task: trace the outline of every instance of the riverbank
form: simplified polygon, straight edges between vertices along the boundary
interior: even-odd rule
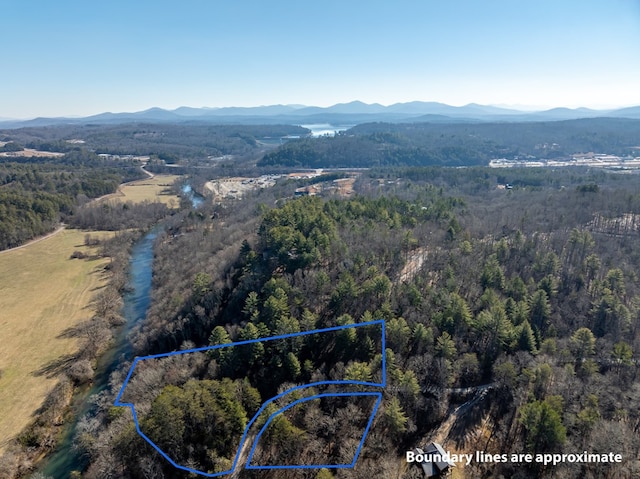
[[[79,346],[79,339],[68,334],[68,330],[92,315],[91,303],[96,292],[107,283],[107,273],[103,270],[108,262],[107,258],[95,259],[71,259],[72,254],[77,251],[89,257],[96,254],[98,248],[83,245],[86,232],[66,229],[21,248],[5,252],[0,257],[0,333],[3,345],[0,353],[0,451],[29,424],[49,393],[59,380],[48,375],[45,370],[56,360],[76,352]],[[107,237],[110,233],[91,232],[93,238]]]
[[[21,249],[25,248],[33,244],[47,239],[59,233],[65,229],[65,225],[58,226],[58,228],[51,232],[46,234],[46,235],[35,238],[19,246],[3,250],[0,251],[0,255],[2,255]]]
[[[130,201],[134,203],[140,203],[144,201],[164,203],[171,208],[177,208],[180,204],[180,197],[171,190],[173,183],[181,177],[178,175],[154,175],[143,169],[147,175],[152,175],[145,178],[120,185],[117,191],[113,193],[100,198],[96,201],[103,202],[125,202]]]
[[[115,334],[108,349],[97,358],[97,364],[90,388],[77,391],[73,398],[73,410],[68,419],[56,448],[37,466],[46,477],[56,479],[66,479],[85,467],[85,456],[74,447],[78,426],[84,416],[94,414],[95,407],[93,397],[108,388],[110,376],[129,356],[131,349],[128,336],[132,329],[145,318],[151,299],[152,272],[154,241],[161,226],[157,226],[135,241],[129,253],[126,269],[128,274],[121,309],[123,324],[111,333]]]
[[[123,311],[121,295],[129,267],[129,248],[135,239],[130,233],[118,234],[120,246],[108,248],[110,257],[97,258],[98,248],[84,245],[86,232],[61,228],[52,234],[0,255],[0,332],[5,345],[0,355],[0,479],[22,477],[32,472],[45,456],[72,455],[73,429],[91,394],[105,385],[112,367],[119,362],[123,338],[129,329],[121,327]],[[160,200],[165,203],[179,204],[178,197],[169,190],[177,175],[148,175],[148,178],[121,185],[125,193],[114,200],[136,202]],[[152,239],[147,245],[149,288],[151,280]],[[115,234],[90,231],[91,239],[104,238]],[[114,197],[108,195],[93,201],[108,201]],[[47,474],[66,479],[69,475]],[[45,465],[52,463],[47,456]]]

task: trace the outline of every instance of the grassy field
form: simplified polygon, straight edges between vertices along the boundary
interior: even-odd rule
[[[97,289],[105,283],[107,278],[103,272],[104,260],[69,259],[74,250],[89,251],[83,244],[85,233],[77,230],[64,230],[52,236],[19,249],[0,254],[0,454],[8,441],[17,434],[32,420],[34,412],[40,407],[45,397],[57,381],[35,373],[53,360],[75,351],[78,346],[77,340],[59,337],[65,330],[92,315],[90,303]],[[102,233],[91,232],[94,237]]]
[[[123,202],[130,201],[136,203],[147,200],[153,202],[158,201],[174,207],[178,207],[180,200],[178,196],[170,192],[170,187],[179,176],[175,175],[157,175],[152,178],[151,177],[125,184],[120,187],[117,192],[102,199],[102,201],[119,201]]]

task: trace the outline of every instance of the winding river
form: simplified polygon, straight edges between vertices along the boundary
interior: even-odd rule
[[[132,349],[128,337],[132,329],[145,318],[151,299],[153,252],[154,242],[163,225],[157,225],[133,245],[129,263],[129,273],[126,292],[123,298],[123,307],[122,312],[125,322],[114,341],[114,345],[99,359],[92,387],[86,391],[80,392],[75,395],[72,405],[72,421],[67,425],[62,439],[54,453],[45,460],[41,470],[44,475],[57,479],[68,479],[74,470],[83,470],[86,466],[87,458],[82,457],[74,447],[73,443],[79,419],[94,411],[93,396],[105,390],[109,383],[109,377],[130,355]],[[199,207],[205,199],[198,194],[188,184],[183,187],[183,194],[190,200],[193,207]]]
[[[125,322],[114,342],[114,346],[103,355],[99,360],[93,385],[88,391],[76,395],[72,406],[73,412],[73,418],[56,450],[47,460],[41,472],[45,475],[57,479],[68,479],[72,471],[84,469],[86,460],[73,448],[73,441],[79,419],[87,414],[91,414],[93,407],[92,396],[101,392],[108,387],[110,374],[125,360],[131,351],[131,345],[128,339],[128,335],[136,324],[145,318],[151,298],[153,248],[160,226],[157,226],[134,244],[129,262],[129,276],[127,286],[127,292],[124,296],[123,315]]]
[[[194,190],[193,190],[192,186],[187,183],[182,188],[182,193],[190,200],[193,207],[196,208],[200,206],[205,200],[203,196],[198,193]]]

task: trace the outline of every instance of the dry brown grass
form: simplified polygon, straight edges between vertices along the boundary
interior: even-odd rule
[[[155,176],[121,185],[116,193],[104,197],[99,201],[110,201],[123,202],[130,201],[134,203],[140,203],[144,201],[159,202],[165,203],[171,207],[178,207],[181,199],[176,195],[170,192],[170,188],[174,181],[180,177],[176,175],[155,175]]]
[[[51,361],[78,350],[78,339],[60,337],[61,333],[92,315],[90,304],[95,293],[106,281],[106,275],[103,270],[106,260],[69,259],[75,249],[89,253],[89,249],[83,245],[85,233],[77,230],[64,230],[55,235],[22,248],[0,255],[0,454],[10,439],[19,433],[33,418],[35,412],[56,383],[56,379],[36,374]],[[92,236],[108,234],[92,232]]]
[[[33,149],[25,149],[20,151],[14,152],[6,152],[0,153],[0,156],[5,157],[60,157],[64,156],[64,153],[53,152],[41,151]]]

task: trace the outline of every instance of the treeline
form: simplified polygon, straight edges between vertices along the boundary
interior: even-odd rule
[[[114,125],[67,125],[25,128],[0,131],[0,135],[15,142],[28,147],[49,151],[68,152],[78,148],[77,144],[70,143],[66,140],[82,140],[82,149],[90,149],[99,153],[106,153],[118,155],[156,155],[169,159],[172,163],[176,158],[187,159],[205,159],[210,156],[217,157],[225,155],[246,156],[263,149],[262,140],[278,139],[290,135],[306,135],[310,130],[294,125],[215,125],[198,123],[164,124],[129,123]]]
[[[108,239],[99,240],[87,233],[84,244],[95,248],[91,258],[85,258],[78,256],[76,260],[90,261],[96,257],[107,257],[111,259],[104,269],[109,275],[109,283],[97,292],[92,303],[94,313],[91,318],[80,322],[63,333],[64,337],[77,339],[78,345],[77,351],[59,358],[55,358],[33,374],[58,379],[57,385],[48,395],[32,422],[20,433],[18,437],[7,444],[0,458],[0,478],[11,479],[18,477],[46,477],[34,472],[43,454],[52,452],[67,426],[67,416],[78,389],[89,388],[93,382],[99,358],[108,348],[112,339],[124,322],[121,314],[129,264],[129,249],[141,233],[134,231],[123,231]]]
[[[15,152],[22,151],[24,148],[18,144],[10,141],[6,143],[2,146],[0,146],[0,152]]]
[[[411,138],[395,133],[380,133],[357,135],[346,133],[332,137],[309,138],[288,142],[274,151],[266,153],[262,159],[258,162],[258,166],[268,167],[278,166],[314,168],[332,168],[341,167],[364,168],[382,166],[401,166],[405,165],[424,166],[430,165],[447,166],[455,166],[487,164],[490,159],[499,156],[498,147],[494,144],[472,138],[462,138],[458,137],[442,139],[439,135],[432,138],[419,137],[425,141],[415,142]]]
[[[532,155],[539,158],[551,158],[569,155],[579,152],[609,153],[624,156],[631,153],[630,148],[636,146],[639,140],[638,127],[640,120],[615,118],[595,118],[587,119],[522,123],[501,123],[443,124],[426,123],[420,124],[402,124],[398,125],[379,123],[374,123],[359,125],[348,131],[350,134],[361,135],[380,133],[397,133],[418,141],[432,141],[433,137],[440,135],[444,138],[469,137],[499,145],[504,154]]]
[[[0,188],[0,249],[15,247],[37,236],[42,235],[50,231],[58,224],[61,213],[71,213],[73,206],[73,202],[69,196],[62,194],[54,194],[43,192],[20,192],[4,191]]]
[[[551,122],[527,123],[495,123],[449,124],[432,123],[404,124],[375,123],[359,125],[334,137],[307,138],[287,143],[276,150],[265,154],[258,164],[262,166],[279,166],[316,168],[323,167],[430,166],[459,166],[486,165],[490,159],[501,158],[532,157],[545,159],[563,157],[581,152],[609,153],[624,156],[632,154],[631,148],[640,143],[639,120],[613,119],[604,118]]]
[[[412,186],[427,182],[442,189],[451,195],[473,197],[475,202],[487,203],[497,198],[507,198],[506,203],[513,199],[513,195],[505,197],[504,193],[508,184],[512,188],[507,193],[519,194],[521,190],[540,198],[555,194],[559,190],[579,191],[585,195],[580,195],[585,201],[594,196],[586,194],[598,186],[611,194],[620,195],[622,191],[634,188],[638,177],[634,174],[614,174],[598,168],[577,167],[552,169],[542,168],[493,168],[476,166],[464,168],[418,167],[372,168],[362,173],[358,178],[356,183],[360,191],[366,191],[372,194],[392,194],[410,198]],[[588,212],[588,208],[578,208],[579,211]]]
[[[120,183],[139,178],[143,175],[139,167],[131,162],[108,162],[89,152],[72,152],[58,159],[24,158],[19,162],[0,162],[0,249],[11,248],[51,230],[62,220],[67,220],[73,215],[77,205],[98,197],[115,192]]]
[[[129,229],[145,230],[172,213],[171,209],[164,203],[146,201],[141,203],[124,202],[89,204],[77,209],[73,215],[67,219],[69,225],[75,228],[94,230],[119,231]]]

